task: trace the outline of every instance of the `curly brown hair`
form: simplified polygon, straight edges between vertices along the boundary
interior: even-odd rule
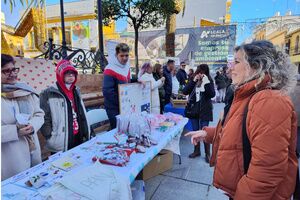
[[[272,80],[269,86],[272,88],[277,89],[288,92],[291,92],[296,84],[296,79],[295,75],[297,74],[295,65],[291,63],[291,61],[288,55],[275,47],[271,42],[264,40],[259,41],[254,41],[248,44],[244,44],[235,48],[235,51],[242,51],[244,54],[244,58],[250,68],[254,69],[255,71],[254,75],[248,78],[245,82],[255,79],[263,80],[266,74],[270,75]]]

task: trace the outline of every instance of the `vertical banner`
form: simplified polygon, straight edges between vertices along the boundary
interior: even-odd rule
[[[90,48],[89,41],[90,36],[90,32],[89,21],[74,21],[76,22],[72,22],[72,46],[77,48],[88,49]]]
[[[228,57],[232,57],[234,50],[235,43],[236,39],[236,25],[229,25],[227,26],[219,26],[205,27],[201,27],[200,32],[197,36],[197,43],[193,57],[196,63],[203,63],[218,64],[227,63]]]

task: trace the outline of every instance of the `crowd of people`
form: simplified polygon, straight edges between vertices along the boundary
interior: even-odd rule
[[[290,199],[295,190],[295,186],[299,187],[299,175],[297,153],[299,149],[299,141],[296,136],[300,134],[299,122],[300,88],[299,77],[297,86],[295,76],[296,72],[287,55],[276,49],[269,41],[256,41],[236,47],[234,64],[217,72],[213,80],[208,64],[200,64],[194,72],[191,68],[187,74],[185,62],[180,62],[180,68],[176,68],[174,60],[168,60],[164,66],[157,63],[153,66],[148,62],[143,64],[136,80],[131,77],[129,61],[129,46],[123,43],[117,44],[115,55],[111,57],[104,71],[103,90],[104,104],[112,129],[116,128],[116,117],[119,113],[118,85],[132,82],[136,82],[144,85],[146,81],[151,81],[152,99],[152,112],[156,114],[164,113],[164,106],[170,103],[172,95],[180,93],[188,96],[188,102],[185,111],[186,117],[191,119],[193,131],[188,133],[194,146],[194,151],[188,157],[195,158],[201,155],[200,148],[200,142],[204,142],[206,162],[215,167],[213,184],[232,199],[239,200],[264,199],[277,200]],[[86,111],[79,91],[76,85],[78,72],[68,60],[61,60],[56,67],[56,83],[43,91],[39,95],[29,86],[17,81],[19,69],[15,67],[15,60],[10,55],[1,54],[1,106],[2,110],[1,127],[1,150],[2,160],[1,179],[4,180],[37,164],[42,161],[39,141],[37,134],[39,129],[46,140],[46,146],[51,153],[68,150],[90,139],[90,132],[86,116]],[[209,123],[213,120],[213,99],[216,95],[215,84],[219,95],[217,101],[226,103],[217,127],[210,127]]]
[[[215,83],[217,87],[218,94],[219,94],[217,98],[217,102],[220,103],[225,103],[225,96],[227,89],[228,86],[230,86],[232,81],[228,74],[228,69],[227,67],[223,67],[222,69],[217,71],[214,80],[215,78]]]

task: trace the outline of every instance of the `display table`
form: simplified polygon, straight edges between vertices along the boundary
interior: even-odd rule
[[[95,155],[99,147],[99,143],[108,142],[115,142],[114,134],[117,130],[113,130],[97,136],[88,141],[83,144],[64,153],[60,152],[52,156],[46,161],[32,168],[2,182],[2,199],[13,199],[22,196],[22,199],[43,199],[40,193],[50,188],[61,178],[71,173],[80,173],[80,171],[86,167],[93,165],[92,159]],[[141,170],[145,167],[145,165],[153,159],[173,138],[181,134],[185,125],[186,125],[189,119],[183,118],[178,124],[170,128],[165,132],[154,131],[150,134],[158,141],[158,144],[147,149],[145,153],[134,153],[130,156],[130,160],[126,166],[120,167],[107,165],[116,173],[124,178],[128,183],[132,183]],[[49,178],[47,180],[47,185],[37,189],[26,186],[25,182],[31,177],[42,173],[40,172],[49,174]],[[67,157],[77,161],[70,171],[60,170],[53,166],[53,162],[58,160],[65,157]]]
[[[184,110],[185,112],[185,108],[183,108],[173,107],[171,103],[170,103],[166,105],[165,104],[164,111],[165,112],[170,112],[181,115],[185,117]],[[185,129],[187,129],[189,131],[193,131],[191,120],[189,120],[185,127]]]

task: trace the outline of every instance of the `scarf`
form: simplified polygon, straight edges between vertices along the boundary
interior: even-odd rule
[[[15,84],[1,84],[1,95],[3,98],[12,99],[17,99],[17,103],[19,108],[19,112],[25,114],[31,114],[30,103],[25,99],[20,97],[24,97],[34,94],[38,96],[38,95],[31,87],[24,83],[17,83]],[[32,152],[37,149],[36,148],[36,147],[33,136],[31,135],[27,135],[25,136],[24,136],[26,141],[28,142],[30,152]]]
[[[109,61],[108,65],[105,68],[104,74],[108,75],[112,75],[116,77],[118,77],[116,78],[125,82],[130,82],[131,75],[130,72],[130,66],[129,61],[124,65],[121,64],[118,60],[116,56],[110,56],[108,60],[110,60]]]

